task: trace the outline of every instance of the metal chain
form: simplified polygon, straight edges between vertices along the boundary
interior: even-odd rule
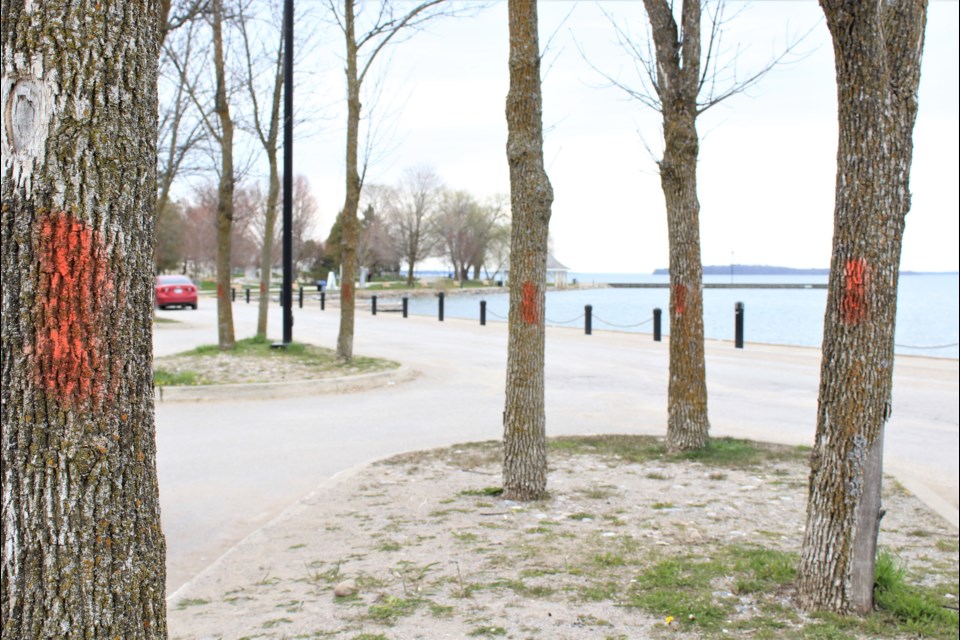
[[[621,328],[633,328],[645,325],[653,321],[653,317],[636,324],[624,325],[612,323],[601,318],[597,314],[593,314],[593,318],[610,326]]]

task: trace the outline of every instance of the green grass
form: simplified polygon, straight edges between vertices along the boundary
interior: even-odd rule
[[[177,607],[178,610],[183,610],[189,607],[206,605],[210,603],[210,601],[206,599],[198,598],[188,598],[178,602]]]
[[[960,620],[956,611],[944,608],[944,601],[935,590],[907,584],[905,567],[892,554],[883,551],[878,555],[875,572],[875,606],[880,611],[878,615],[891,617],[896,626],[918,637],[937,638],[957,637]]]
[[[233,350],[224,351],[214,344],[203,345],[189,351],[183,352],[167,358],[160,358],[155,361],[155,385],[160,386],[173,386],[217,384],[218,381],[205,378],[190,368],[191,360],[181,361],[182,365],[178,365],[176,359],[181,357],[194,358],[229,356],[240,358],[259,358],[277,360],[285,360],[306,367],[318,373],[328,373],[332,375],[348,375],[397,368],[400,364],[390,361],[360,356],[356,356],[348,363],[343,363],[337,360],[335,351],[311,345],[295,342],[287,344],[283,349],[272,349],[272,342],[262,335],[237,341]],[[169,370],[176,366],[176,371]]]
[[[575,455],[589,454],[605,456],[631,463],[641,463],[654,461],[669,462],[692,460],[711,466],[736,469],[751,468],[774,462],[804,459],[808,454],[809,449],[804,447],[790,447],[729,438],[712,438],[703,450],[669,454],[662,439],[651,436],[604,435],[595,436],[553,438],[548,441],[548,447],[551,453],[565,453]],[[651,472],[648,477],[661,480],[662,472]]]
[[[203,384],[208,383],[194,371],[187,371],[171,372],[161,368],[154,369],[154,386],[189,386]]]
[[[382,600],[370,606],[366,615],[371,619],[386,624],[390,624],[394,622],[399,618],[412,614],[424,601],[418,598],[403,598],[392,596],[385,596]]]

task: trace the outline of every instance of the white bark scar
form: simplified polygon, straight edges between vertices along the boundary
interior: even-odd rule
[[[32,173],[44,160],[48,126],[54,107],[55,93],[53,83],[36,78],[21,78],[16,80],[5,72],[0,87],[3,110],[3,125],[0,129],[0,144],[2,148],[3,174],[12,178],[18,189],[23,189],[25,193],[30,193]]]

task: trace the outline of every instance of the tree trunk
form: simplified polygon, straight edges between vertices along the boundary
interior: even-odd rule
[[[102,6],[96,2],[49,0],[41,3],[3,3],[2,231],[2,526],[0,530],[2,624],[3,638],[166,638],[164,539],[160,529],[152,380],[153,267],[156,195],[157,72],[160,28],[157,3],[132,1]]]
[[[269,293],[270,287],[277,212],[279,200],[279,184],[278,161],[275,146],[273,153],[268,153],[270,168],[268,194],[265,213],[264,234],[260,263],[261,267],[260,280],[260,296],[258,304],[258,314],[257,335],[266,338],[268,322],[268,311],[270,303]]]
[[[229,350],[234,348],[235,342],[231,295],[232,279],[232,227],[234,208],[233,125],[226,93],[226,74],[223,50],[222,23],[222,0],[215,0],[211,3],[216,82],[216,110],[221,126],[221,168],[218,192],[217,221],[217,257],[216,262],[218,329],[218,342],[220,349]]]
[[[346,69],[348,97],[348,113],[346,155],[346,193],[343,211],[343,230],[341,250],[341,264],[342,268],[341,285],[340,323],[337,344],[337,358],[345,362],[352,360],[353,350],[355,303],[356,256],[358,219],[357,214],[361,187],[358,166],[358,144],[361,104],[359,95],[360,83],[358,73],[353,0],[346,0],[345,5],[345,32],[347,55]]]
[[[532,500],[544,497],[546,490],[546,460],[544,382],[544,355],[545,339],[544,316],[548,232],[553,192],[543,164],[542,105],[536,0],[510,0],[508,5],[510,44],[510,86],[506,107],[508,130],[507,155],[510,172],[512,214],[510,300],[507,374],[504,419],[504,454],[503,481],[504,497],[516,500]]]
[[[709,428],[707,410],[702,293],[702,273],[699,234],[699,205],[696,188],[696,169],[698,153],[698,141],[694,114],[687,109],[664,110],[665,153],[659,165],[668,218],[670,288],[670,322],[667,448],[672,451],[700,449],[706,445]]]
[[[671,451],[699,449],[706,445],[709,428],[707,405],[702,302],[702,277],[696,171],[699,151],[699,141],[696,128],[697,102],[700,86],[700,0],[684,0],[682,11],[682,39],[678,37],[678,28],[671,9],[665,0],[644,0],[654,39],[658,76],[657,82],[664,130],[664,155],[659,166],[668,220],[670,285],[670,327],[667,448]]]
[[[257,336],[267,338],[268,312],[270,302],[269,293],[271,278],[276,222],[280,189],[280,178],[278,168],[278,144],[283,83],[284,79],[283,60],[283,32],[278,47],[276,69],[268,132],[264,137],[258,117],[256,126],[270,165],[267,202],[265,214],[263,246],[261,248],[260,273]],[[250,80],[251,94],[253,96],[253,81],[252,76]]]
[[[798,573],[798,598],[802,608],[862,613],[871,611],[881,474],[883,425],[890,416],[898,271],[905,219],[910,206],[909,179],[926,6],[925,0],[906,0],[894,3],[851,3],[821,0],[833,40],[838,92],[839,132],[833,253],[825,319],[816,439],[811,458],[807,519]]]

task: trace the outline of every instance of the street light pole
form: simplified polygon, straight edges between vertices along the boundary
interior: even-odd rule
[[[293,316],[292,311],[292,202],[293,194],[293,0],[285,0],[284,5],[284,151],[283,164],[284,168],[283,183],[283,277],[282,290],[283,312],[283,344],[292,343]]]

